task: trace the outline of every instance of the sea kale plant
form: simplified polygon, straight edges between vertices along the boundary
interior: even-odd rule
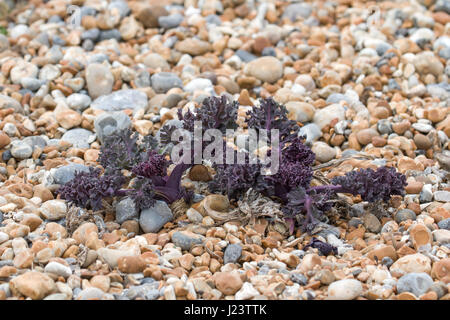
[[[297,225],[307,231],[311,231],[317,223],[332,206],[338,193],[347,193],[361,196],[362,200],[370,202],[390,200],[391,195],[403,195],[406,182],[406,177],[390,167],[380,167],[376,170],[368,169],[360,169],[332,179],[331,184],[315,186],[311,184],[313,178],[315,155],[309,147],[304,144],[296,122],[288,119],[287,109],[270,98],[261,100],[258,106],[248,111],[245,118],[247,131],[254,130],[265,135],[267,142],[272,142],[276,139],[278,143],[270,143],[268,148],[257,148],[253,151],[249,146],[238,147],[234,140],[230,143],[227,138],[228,130],[234,130],[239,127],[237,119],[239,104],[235,102],[229,102],[225,96],[206,98],[201,107],[186,111],[178,110],[178,117],[182,124],[181,127],[189,138],[188,143],[189,148],[183,149],[182,156],[175,162],[175,156],[162,153],[170,143],[174,149],[182,145],[179,140],[174,139],[174,134],[180,126],[163,125],[159,133],[159,142],[152,136],[141,137],[129,129],[114,133],[106,138],[101,147],[99,163],[103,168],[91,168],[89,172],[78,172],[73,179],[58,189],[59,196],[77,206],[98,210],[102,208],[102,199],[127,196],[134,200],[136,209],[141,210],[152,206],[157,198],[171,204],[182,201],[187,204],[191,198],[191,192],[187,192],[181,185],[182,175],[195,164],[211,165],[215,173],[213,179],[209,184],[210,191],[225,194],[232,200],[238,200],[251,188],[262,194],[282,203],[282,209],[291,234]],[[208,141],[212,141],[220,147],[211,149]],[[274,171],[271,161],[277,159],[278,163]],[[216,134],[208,136],[212,129]],[[173,168],[169,175],[169,167]]]

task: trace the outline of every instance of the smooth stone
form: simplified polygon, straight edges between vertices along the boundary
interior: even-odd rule
[[[313,119],[314,123],[321,129],[330,123],[332,120],[337,118],[339,122],[340,121],[345,120],[345,111],[344,107],[339,104],[333,104],[331,105],[326,107],[318,110],[316,112]]]
[[[270,56],[266,56],[254,60],[245,65],[244,69],[244,73],[247,75],[252,76],[264,82],[274,83],[283,76],[283,66],[281,62],[277,58]]]
[[[46,140],[41,136],[28,136],[22,140],[24,144],[25,143],[28,144],[33,150],[34,151],[36,147],[43,149],[47,146],[47,140]]]
[[[158,18],[158,22],[160,26],[161,27],[165,29],[169,29],[178,27],[184,19],[184,16],[179,13],[175,13],[168,16],[162,16]]]
[[[171,89],[174,88],[182,88],[183,86],[182,80],[175,74],[174,73],[166,72],[158,72],[160,73],[156,73],[151,76],[151,81],[152,87],[155,91],[157,93],[165,93]]]
[[[304,3],[296,3],[288,5],[284,10],[283,17],[284,18],[288,18],[293,22],[295,22],[298,18],[302,18],[306,19],[310,16],[312,12],[312,8],[310,4]]]
[[[142,210],[140,214],[139,222],[140,226],[145,233],[157,233],[167,222],[172,221],[173,217],[172,212],[167,203],[163,201],[157,200],[153,206],[153,207]]]
[[[245,50],[239,49],[235,52],[235,55],[239,57],[242,61],[243,62],[247,63],[257,59],[258,57]]]
[[[435,201],[444,202],[450,202],[450,192],[448,191],[435,191],[433,196]]]
[[[89,94],[91,98],[95,99],[101,96],[111,94],[114,82],[114,77],[109,68],[102,64],[97,63],[93,63],[88,65],[86,69],[86,83],[88,88]]]
[[[310,123],[300,128],[299,133],[300,136],[302,136],[306,137],[306,142],[307,144],[311,144],[322,136],[322,132],[319,126],[318,126],[314,123]]]
[[[116,112],[105,112],[96,117],[94,124],[97,136],[102,143],[104,138],[113,134],[117,132],[131,127],[131,120],[129,116],[123,112],[120,111]]]
[[[85,289],[81,291],[80,291],[76,297],[77,300],[98,300],[102,299],[105,293],[100,289],[95,287],[89,287]]]
[[[190,222],[197,224],[199,224],[202,222],[203,216],[196,210],[192,208],[189,208],[186,213],[187,216]]]
[[[440,229],[438,230],[434,230],[432,233],[434,241],[438,242],[441,246],[442,245],[450,243],[450,230]]]
[[[56,169],[56,170],[53,174],[54,183],[62,185],[68,182],[74,178],[76,172],[89,172],[89,167],[81,164],[75,163],[73,163],[68,165],[62,166]]]
[[[308,283],[308,279],[303,274],[299,273],[291,273],[290,278],[290,280],[294,282],[295,283],[299,284],[300,286],[304,286]]]
[[[427,292],[430,287],[432,286],[433,282],[432,278],[428,274],[424,273],[410,273],[403,276],[398,280],[397,285],[397,293],[408,292],[413,293],[417,297]]]
[[[289,113],[293,115],[293,120],[298,121],[303,123],[308,122],[312,120],[315,112],[315,110],[314,106],[308,103],[296,101],[289,101],[291,102],[287,102],[285,106],[289,112]]]
[[[197,244],[202,244],[203,242],[203,237],[200,236],[191,232],[182,231],[182,232],[178,231],[172,234],[172,242],[183,250],[190,250],[191,246]]]
[[[67,131],[61,138],[62,141],[66,141],[70,143],[76,148],[90,148],[90,142],[91,144],[94,140],[95,142],[96,134],[88,130],[81,128],[75,128],[77,129],[72,129]]]
[[[6,36],[2,34],[0,34],[0,53],[5,51],[9,49],[9,47],[10,47],[8,38]]]
[[[231,244],[226,247],[224,255],[224,264],[231,263],[236,263],[239,259],[242,253],[242,246],[238,243],[234,244]]]
[[[115,213],[116,221],[120,224],[128,220],[134,219],[139,217],[138,213],[136,210],[134,202],[131,198],[127,197],[126,197],[116,204],[115,211]]]
[[[420,203],[427,203],[432,201],[433,196],[432,185],[430,184],[425,184],[422,189],[421,194],[420,192],[419,199]]]
[[[14,109],[15,112],[23,114],[24,112],[24,110],[21,104],[16,100],[6,95],[0,94],[0,109],[7,109],[11,108]]]
[[[362,286],[360,281],[353,279],[345,279],[339,280],[334,282],[329,285],[328,290],[328,298],[331,300],[352,300],[356,298],[362,294],[363,290]]]
[[[213,85],[210,79],[201,78],[197,78],[192,80],[185,86],[184,85],[184,90],[188,92],[193,92],[198,90],[201,91],[213,92]]]
[[[10,73],[10,77],[11,81],[15,84],[20,84],[22,79],[27,77],[30,78],[37,78],[39,71],[38,67],[35,65],[31,63],[23,61],[19,61],[11,70]]]
[[[123,89],[104,96],[99,97],[92,102],[91,107],[93,109],[97,109],[107,111],[121,111],[127,109],[135,110],[141,108],[146,109],[148,104],[148,100],[147,95],[143,92],[138,90],[132,89]]]
[[[62,277],[65,278],[69,277],[72,273],[72,271],[70,267],[54,261],[53,261],[51,262],[50,262],[45,266],[44,271],[47,273],[51,273]]]
[[[91,102],[92,102],[91,98],[87,95],[83,94],[75,93],[67,97],[67,103],[70,108],[79,111],[83,111],[90,106]]]
[[[21,79],[21,84],[24,88],[29,90],[34,91],[38,90],[42,85],[46,82],[38,79],[27,77]]]
[[[329,144],[319,141],[314,143],[311,149],[315,154],[318,161],[322,163],[328,162],[336,157],[336,150],[328,145]]]
[[[9,285],[15,289],[10,291],[17,291],[21,294],[34,300],[38,300],[42,299],[52,293],[56,291],[56,286],[54,281],[46,274],[35,271],[29,271],[25,273],[16,277],[10,281]]]
[[[412,221],[416,220],[416,215],[413,210],[407,209],[403,209],[399,211],[398,211],[394,218],[397,223],[400,223],[409,219],[414,220]]]
[[[29,158],[32,154],[32,148],[29,144],[25,143],[22,142],[24,141],[13,141],[12,144],[11,153],[14,158],[19,159],[25,159]]]
[[[39,209],[41,214],[44,218],[52,221],[57,220],[66,217],[67,207],[66,203],[62,200],[48,200],[42,204],[40,209]]]
[[[448,219],[444,219],[438,222],[438,226],[441,230],[442,229],[450,230],[450,218],[446,218]]]
[[[429,258],[422,254],[418,253],[416,254],[411,254],[404,256],[400,258],[391,266],[390,271],[398,271],[402,273],[407,273],[416,272],[420,273],[424,272],[429,274],[431,270],[431,262]]]
[[[150,68],[155,69],[161,68],[162,69],[170,69],[170,66],[166,60],[160,55],[156,53],[151,53],[147,55],[146,55],[143,60],[144,65]]]

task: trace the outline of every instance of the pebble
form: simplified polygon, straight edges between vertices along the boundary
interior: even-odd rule
[[[152,88],[154,89],[156,93],[165,93],[169,90],[173,88],[182,88],[183,84],[182,81],[176,74],[168,72],[158,72],[160,73],[156,73],[151,76],[151,80]]]
[[[60,263],[52,261],[53,262],[50,262],[45,266],[44,271],[47,273],[51,273],[60,276],[64,278],[68,278],[72,273],[72,272],[71,268]]]
[[[76,295],[76,299],[79,300],[100,300],[104,297],[104,293],[102,290],[95,287],[89,287],[87,288],[82,290]]]
[[[337,104],[333,104],[331,105],[326,107],[322,109],[316,111],[314,115],[313,122],[321,129],[327,125],[333,120],[336,119],[339,121],[345,120],[345,110],[341,105]]]
[[[183,15],[179,14],[180,13],[176,13],[171,15],[165,16],[160,16],[158,19],[159,26],[165,29],[170,29],[178,27],[184,19]]]
[[[241,257],[242,251],[242,246],[238,243],[234,244],[231,244],[226,247],[224,254],[224,264],[230,263],[234,263],[238,262],[239,258]]]
[[[243,283],[239,274],[236,270],[231,272],[218,272],[214,274],[214,283],[217,289],[225,295],[232,295],[239,291],[243,287]]]
[[[394,269],[403,273],[430,273],[431,269],[431,264],[430,259],[422,254],[419,253],[415,254],[410,254],[400,258],[394,262],[390,269],[392,273]]]
[[[312,147],[311,149],[316,155],[316,160],[317,160],[322,163],[328,162],[336,157],[336,150],[327,144],[323,142],[314,142]]]
[[[82,165],[77,163],[73,163],[68,165],[57,168],[53,174],[53,176],[54,182],[61,185],[66,183],[74,178],[76,172],[89,172],[89,170],[88,166]]]
[[[173,219],[173,215],[171,210],[168,206],[164,201],[157,200],[154,205],[154,206],[141,211],[139,219],[139,224],[142,229],[145,233],[155,233],[159,231],[163,226],[165,224]]]
[[[54,220],[58,220],[64,217],[65,217],[67,210],[67,206],[65,202],[60,200],[50,200],[43,203],[40,209],[40,212],[43,217],[43,218],[54,221]]]
[[[434,241],[435,241],[442,245],[442,244],[446,244],[450,243],[450,231],[448,230],[442,229],[440,230],[435,230],[432,232]]]
[[[96,137],[95,133],[92,132],[88,130],[80,128],[76,128],[78,129],[72,129],[65,132],[61,138],[62,141],[66,141],[70,143],[76,148],[89,148],[90,144],[90,143],[94,141]]]
[[[395,221],[398,223],[405,221],[409,219],[414,220],[416,220],[416,215],[413,210],[407,209],[401,209],[403,210],[399,210],[395,215]]]
[[[96,134],[100,141],[104,141],[105,137],[109,136],[122,130],[130,128],[132,124],[130,118],[124,113],[120,111],[115,112],[106,112],[102,113],[95,119],[94,124]]]
[[[115,209],[115,213],[116,221],[120,224],[128,220],[134,219],[139,217],[138,212],[136,211],[134,202],[131,198],[127,197],[126,197],[116,204]]]
[[[25,296],[30,298],[34,300],[39,300],[44,298],[56,290],[55,282],[48,276],[42,273],[35,271],[29,271],[16,277],[10,281],[10,285],[12,292],[16,291]]]
[[[440,229],[443,229],[450,230],[450,218],[449,218],[441,220],[437,223]]]
[[[331,300],[352,300],[356,298],[362,294],[363,290],[362,286],[360,281],[353,279],[342,279],[344,280],[339,280],[330,284],[328,288],[328,298]]]
[[[90,106],[91,102],[92,102],[91,98],[87,95],[83,94],[75,93],[67,97],[67,103],[69,107],[77,111],[83,111]]]
[[[243,72],[247,75],[252,76],[264,82],[272,83],[276,81],[283,76],[283,69],[282,65],[280,61],[274,57],[270,56],[266,56],[253,60],[246,65]]]
[[[86,83],[88,88],[89,94],[92,99],[95,99],[101,96],[111,94],[114,82],[114,78],[108,67],[102,64],[96,63],[91,63],[86,69]]]
[[[103,96],[99,97],[92,102],[91,107],[92,109],[108,111],[108,112],[115,111],[120,111],[128,109],[134,110],[141,109],[146,109],[148,102],[147,95],[141,91],[133,89],[122,89],[124,90],[115,91],[111,94],[105,93]]]
[[[450,202],[450,192],[448,191],[437,191],[433,194],[435,202],[436,201],[445,202]]]
[[[202,244],[204,240],[203,237],[187,231],[183,231],[179,232],[178,231],[174,233],[173,233],[171,237],[171,239],[175,245],[179,247],[183,250],[190,250],[191,246],[198,244]]]
[[[32,154],[32,147],[27,144],[22,142],[22,141],[17,142],[19,143],[13,143],[13,145],[11,149],[11,153],[14,158],[19,159],[25,159],[29,158]]]
[[[418,297],[427,292],[433,283],[432,278],[426,273],[408,273],[400,278],[397,283],[397,293],[408,292],[412,293]]]

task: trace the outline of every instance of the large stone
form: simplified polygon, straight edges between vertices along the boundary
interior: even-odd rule
[[[241,257],[242,251],[242,246],[238,243],[234,244],[229,244],[225,250],[224,257],[224,264],[231,263],[236,263],[239,259]]]
[[[10,288],[15,291],[21,294],[34,300],[39,300],[56,291],[56,286],[54,281],[47,275],[39,272],[33,271],[29,271],[17,277],[10,281]]]
[[[408,292],[412,293],[418,297],[423,294],[426,293],[433,283],[432,278],[426,273],[410,273],[403,276],[398,280],[397,285],[397,293]]]
[[[98,109],[106,111],[119,111],[129,109],[133,110],[138,109],[146,109],[148,104],[148,100],[147,96],[144,92],[134,89],[123,89],[104,96],[99,97],[92,102],[91,107],[93,109]]]
[[[181,248],[183,250],[190,250],[190,248],[194,245],[198,244],[202,244],[204,240],[205,239],[201,236],[188,231],[178,231],[174,233],[173,233],[171,238],[173,243],[177,246]]]
[[[362,294],[363,290],[361,282],[357,280],[353,279],[344,279],[331,283],[328,289],[328,299],[333,300],[352,300],[356,298]]]
[[[70,143],[71,143],[74,148],[89,148],[90,145],[94,140],[95,142],[96,134],[88,130],[81,128],[75,128],[77,129],[72,129],[67,131],[61,138],[62,141],[66,141]]]
[[[443,74],[444,68],[442,64],[432,51],[425,51],[416,55],[413,61],[415,68],[420,74],[425,75],[430,73],[437,77]]]
[[[72,180],[77,172],[89,172],[89,167],[81,164],[75,163],[73,163],[68,165],[62,166],[56,169],[56,170],[53,174],[54,183],[62,185]]]
[[[283,66],[281,62],[277,58],[270,56],[266,56],[254,60],[247,64],[244,68],[244,73],[247,75],[252,76],[264,82],[274,83],[283,76]]]
[[[396,271],[403,273],[413,273],[411,272],[420,273],[430,273],[431,269],[431,262],[429,258],[422,254],[418,253],[416,254],[412,254],[404,256],[397,260],[390,268],[391,272]]]
[[[7,109],[11,108],[14,109],[15,112],[23,114],[24,112],[24,110],[20,103],[16,100],[6,95],[0,94],[0,109]]]
[[[104,138],[117,132],[131,127],[131,121],[128,115],[123,112],[119,111],[117,112],[106,112],[101,114],[95,119],[94,124],[97,136],[103,143]]]
[[[92,99],[95,99],[101,96],[106,95],[112,92],[114,81],[114,77],[109,68],[103,64],[95,63],[91,63],[86,69],[86,81],[89,94]]]
[[[41,207],[40,210],[41,215],[46,219],[51,220],[58,220],[64,217],[65,217],[67,210],[67,206],[65,202],[61,200],[51,200],[44,202]]]
[[[232,295],[239,291],[240,290],[243,284],[243,283],[240,276],[238,271],[234,270],[236,271],[228,272],[218,272],[214,274],[214,280],[216,288],[220,291],[225,295]]]
[[[175,49],[183,53],[186,53],[193,56],[202,55],[210,51],[212,51],[212,45],[208,42],[193,38],[187,38],[187,39],[180,41],[175,44]]]
[[[104,261],[112,268],[117,268],[118,264],[120,258],[125,257],[137,256],[141,253],[140,252],[136,252],[136,250],[128,249],[130,250],[119,250],[108,248],[101,248],[97,250],[98,256]]]
[[[145,209],[141,211],[139,221],[140,226],[145,233],[157,233],[165,224],[173,219],[173,215],[171,210],[168,206],[164,201],[157,200],[154,205],[150,208]]]
[[[118,202],[115,208],[116,212],[116,221],[120,224],[128,220],[135,219],[133,218],[138,218],[138,213],[137,213],[133,199],[127,197]]]
[[[333,104],[331,105],[326,107],[322,109],[317,110],[314,116],[313,122],[321,129],[330,123],[332,120],[337,119],[338,121],[345,120],[345,111],[344,107],[339,104]]]
[[[152,75],[151,79],[152,87],[155,91],[157,93],[165,93],[171,89],[174,88],[182,88],[183,86],[182,80],[175,74],[170,72],[160,72]]]
[[[315,141],[311,149],[315,154],[316,158],[319,162],[324,163],[329,161],[335,158],[336,154],[336,150],[328,145],[329,144],[319,141],[316,142]]]

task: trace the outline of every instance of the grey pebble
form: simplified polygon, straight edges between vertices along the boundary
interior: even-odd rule
[[[145,233],[156,233],[162,228],[164,224],[172,220],[173,219],[173,215],[171,210],[168,206],[164,201],[157,200],[154,206],[141,211],[139,221],[140,226]]]
[[[116,204],[115,209],[115,213],[116,221],[120,224],[121,224],[126,221],[131,219],[138,218],[138,214],[135,208],[135,205],[133,199],[126,197]]]
[[[432,278],[428,274],[424,273],[410,273],[403,276],[398,280],[397,285],[397,293],[407,292],[411,292],[417,297],[427,292],[430,287],[432,286],[433,282]]]
[[[242,248],[241,244],[237,243],[235,244],[231,244],[226,247],[224,255],[224,264],[231,263],[236,263],[239,259],[241,256],[242,252]]]

